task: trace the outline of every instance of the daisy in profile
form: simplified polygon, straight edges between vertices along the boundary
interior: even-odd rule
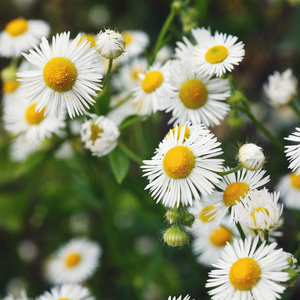
[[[245,54],[244,45],[242,42],[237,42],[238,38],[234,36],[217,32],[212,36],[204,39],[198,43],[194,50],[193,63],[195,67],[195,71],[201,74],[210,76],[215,75],[219,77],[227,71],[231,72],[233,70],[234,66],[239,64],[242,60]]]
[[[280,224],[280,220],[283,210],[283,205],[278,203],[279,193],[270,194],[266,188],[259,190],[254,190],[247,193],[243,199],[235,205],[234,216],[235,221],[239,222],[243,225],[254,230],[269,230],[276,227]]]
[[[266,245],[264,241],[258,248],[259,237],[252,240],[251,236],[244,240],[235,240],[233,245],[227,244],[222,254],[222,258],[217,261],[213,266],[216,268],[209,273],[209,279],[207,280],[206,287],[211,288],[208,292],[212,299],[224,300],[233,299],[264,299],[273,300],[278,299],[285,289],[283,283],[289,280],[289,274],[283,271],[289,267],[287,257],[281,249],[276,250],[277,243]]]
[[[47,291],[37,298],[37,300],[60,300],[64,299],[73,300],[95,300],[95,298],[91,295],[89,290],[85,287],[81,286],[77,284],[62,284],[64,285],[52,287],[49,293],[48,291]]]
[[[269,176],[264,177],[265,173],[265,170],[254,171],[250,171],[246,169],[242,169],[242,170],[223,176],[221,180],[216,184],[216,189],[209,195],[203,198],[203,204],[208,206],[209,204],[215,207],[207,213],[210,214],[216,219],[216,222],[220,223],[224,217],[228,212],[230,208],[231,211],[231,216],[230,220],[231,222],[234,215],[234,211],[236,203],[246,196],[248,192],[256,189],[265,185],[269,180]]]
[[[295,209],[300,210],[300,175],[296,175],[295,171],[290,173],[285,175],[281,177],[275,189],[280,193],[280,197],[282,200],[285,206],[291,209]]]
[[[60,248],[55,254],[55,255],[48,260],[45,265],[45,274],[48,280],[54,284],[75,283],[81,283],[91,277],[95,271],[99,264],[99,259],[101,255],[102,251],[99,245],[92,241],[88,240],[84,238],[77,238],[70,241],[65,245]],[[66,295],[69,300],[71,295]]]
[[[179,296],[178,299],[175,295],[174,297],[170,296],[169,295],[168,300],[190,300],[190,296],[188,295],[186,295],[183,299],[182,296]]]
[[[96,91],[100,91],[100,83],[102,76],[100,73],[102,66],[98,63],[99,59],[99,54],[95,49],[91,48],[86,45],[86,40],[79,42],[81,37],[80,34],[70,43],[70,32],[59,34],[52,38],[52,45],[50,46],[47,40],[43,38],[39,48],[35,47],[35,50],[30,50],[30,54],[24,54],[25,58],[38,69],[34,71],[19,72],[17,75],[23,83],[23,88],[27,98],[31,101],[37,101],[36,110],[39,111],[46,107],[44,115],[48,114],[52,118],[57,118],[63,105],[67,107],[68,114],[72,118],[85,112],[95,101],[91,96],[97,96]]]
[[[191,66],[183,61],[178,62],[174,62],[170,68],[169,82],[172,89],[165,92],[165,99],[159,108],[168,112],[172,111],[172,117],[168,123],[182,124],[188,121],[195,123],[202,123],[208,126],[212,126],[219,125],[221,119],[222,121],[230,109],[229,104],[226,103],[226,99],[230,96],[230,87],[228,79],[212,78],[206,76],[198,75],[193,71]]]
[[[122,33],[122,34],[125,40],[125,44],[126,58],[131,58],[135,57],[144,52],[144,51],[147,47],[149,43],[149,37],[145,32],[138,30],[128,30],[123,32]]]
[[[296,128],[296,131],[284,139],[297,143],[296,145],[291,145],[285,146],[286,150],[285,149],[286,156],[290,164],[289,164],[288,168],[293,170],[292,171],[297,175],[299,175],[300,173],[300,128]]]
[[[276,107],[282,106],[287,104],[292,101],[297,94],[297,80],[294,76],[291,69],[288,69],[281,74],[277,71],[268,77],[268,83],[265,84],[263,88],[265,93],[270,101],[270,104]]]
[[[6,24],[5,28],[0,34],[0,56],[9,57],[15,57],[20,56],[22,52],[26,52],[34,46],[38,44],[42,37],[46,37],[49,35],[50,29],[49,25],[45,22],[40,20],[27,20],[23,18],[18,18],[12,20]]]
[[[112,151],[117,145],[117,140],[120,134],[119,130],[115,123],[107,117],[101,116],[97,116],[93,115],[93,118],[84,122],[81,126],[81,138],[84,143],[85,147],[86,148],[90,149],[93,155],[100,157],[105,155]]]
[[[150,190],[151,195],[157,202],[161,201],[164,206],[172,208],[181,204],[184,206],[193,204],[193,200],[200,200],[200,194],[207,195],[213,190],[220,177],[216,172],[222,171],[222,166],[223,160],[216,157],[223,153],[215,136],[207,131],[203,124],[193,126],[193,131],[186,137],[186,131],[176,127],[173,133],[172,129],[159,145],[152,159],[143,161],[144,165],[142,167],[144,175],[148,177],[149,183],[145,188]]]
[[[149,115],[156,112],[160,108],[163,97],[164,99],[165,90],[170,88],[167,81],[169,72],[169,64],[167,63],[162,66],[160,63],[155,63],[144,73],[139,73],[139,83],[133,91],[133,100],[136,105],[138,111],[140,115]]]

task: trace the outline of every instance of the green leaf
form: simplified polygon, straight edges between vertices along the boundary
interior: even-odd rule
[[[129,167],[129,159],[125,153],[120,149],[119,148],[115,148],[109,155],[109,161],[111,168],[116,180],[120,185],[128,173]]]

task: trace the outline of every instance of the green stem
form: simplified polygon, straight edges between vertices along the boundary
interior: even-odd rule
[[[109,77],[111,72],[113,63],[113,59],[109,59],[109,64],[107,72],[105,78],[103,82],[102,90],[104,90],[105,87],[107,82],[108,82]]]
[[[268,230],[264,230],[264,239],[266,242],[267,245],[269,241],[269,234]]]
[[[298,262],[299,257],[300,259],[300,245],[299,245],[297,250],[296,251],[293,256],[297,259]],[[298,264],[299,266],[300,261],[299,263],[297,262]]]
[[[123,143],[119,142],[118,145],[123,152],[131,159],[137,163],[138,165],[142,165],[143,162],[141,158],[139,157]]]
[[[218,173],[220,176],[224,176],[238,171],[242,169],[243,167],[242,165],[238,165],[238,166],[230,170]]]
[[[246,238],[246,236],[239,222],[237,222],[235,223],[238,230],[241,238],[242,238],[243,242]]]
[[[289,105],[293,110],[297,116],[300,121],[300,112],[296,105],[295,106],[295,102],[293,101],[289,103]]]

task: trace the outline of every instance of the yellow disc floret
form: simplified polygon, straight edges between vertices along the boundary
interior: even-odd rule
[[[35,125],[38,124],[43,121],[44,117],[45,107],[40,111],[39,112],[35,110],[36,108],[36,103],[32,103],[27,109],[25,113],[25,117],[27,122],[31,125]]]
[[[255,286],[258,281],[259,280],[261,271],[259,265],[254,259],[247,257],[238,260],[233,264],[230,270],[229,275],[229,279],[232,285],[235,289],[242,290],[242,291],[249,290],[254,286]]]
[[[103,133],[103,129],[98,127],[97,125],[93,124],[91,126],[91,134],[90,141],[91,139],[94,143],[99,137],[99,134]]]
[[[169,177],[177,179],[180,178],[184,178],[188,176],[194,167],[195,163],[195,158],[192,152],[188,147],[184,146],[176,146],[171,149],[165,154],[163,162],[163,166],[164,170]]]
[[[290,174],[290,182],[293,187],[297,189],[300,189],[300,175],[296,175],[296,173],[294,172]]]
[[[220,46],[215,46],[209,49],[205,55],[205,57],[206,61],[213,64],[221,62],[228,56],[228,50],[225,46],[219,45]]]
[[[2,87],[3,93],[10,94],[8,93],[12,93],[19,87],[20,83],[19,81],[15,80],[11,80],[7,81],[3,81],[3,83]]]
[[[255,226],[257,226],[255,216],[255,212],[260,213],[258,212],[262,211],[268,216],[269,216],[269,212],[268,209],[264,208],[265,207],[261,207],[259,208],[258,208],[252,211],[251,214],[252,217],[254,221]]]
[[[242,197],[242,198],[248,193],[249,189],[249,185],[243,182],[234,182],[227,186],[223,194],[223,200],[226,206],[231,206],[235,205],[236,201],[240,202],[240,197]]]
[[[213,220],[215,216],[216,212],[212,213],[209,214],[209,210],[210,211],[216,207],[212,205],[213,206],[208,206],[203,209],[199,215],[199,219],[203,222],[209,222]]]
[[[163,76],[161,72],[156,70],[155,70],[147,73],[141,84],[142,85],[142,89],[147,93],[151,93],[155,90],[162,84],[163,80]]]
[[[132,41],[132,34],[130,33],[124,33],[122,34],[125,40],[125,45],[127,45],[131,43]]]
[[[191,109],[195,109],[199,108],[205,104],[206,103],[208,94],[206,86],[200,80],[196,79],[192,79],[190,80],[185,82],[181,87],[179,91],[179,97],[182,102],[187,108]]]
[[[228,241],[230,243],[233,237],[233,235],[231,231],[225,227],[221,225],[220,224],[210,235],[210,239],[211,243],[217,247],[224,247]]]
[[[43,72],[43,77],[45,82],[47,86],[56,91],[60,92],[64,92],[70,90],[74,84],[77,77],[77,71],[75,65],[68,59],[64,57],[53,57],[45,66]]]
[[[68,268],[72,268],[79,264],[81,260],[82,259],[80,254],[76,253],[72,253],[68,255],[65,260],[65,263]]]
[[[28,30],[28,23],[25,19],[21,18],[17,18],[19,19],[14,19],[9,22],[5,27],[5,30],[10,36],[15,37],[16,37],[23,34],[24,33]]]

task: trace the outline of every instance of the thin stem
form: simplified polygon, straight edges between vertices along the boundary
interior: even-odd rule
[[[108,82],[109,77],[111,72],[113,63],[113,59],[109,59],[109,64],[107,72],[105,78],[103,82],[102,90],[104,90],[105,87],[107,82]]]
[[[269,241],[269,231],[268,230],[264,230],[264,239],[266,242],[267,245]]]
[[[293,110],[299,119],[300,121],[300,112],[296,105],[295,106],[295,102],[293,101],[289,103],[289,105]]]
[[[218,173],[220,176],[224,176],[238,171],[242,169],[243,167],[242,165],[238,165],[238,166],[230,170]]]
[[[137,163],[138,165],[142,165],[143,162],[141,158],[139,157],[130,149],[123,143],[119,142],[118,145],[123,152],[131,159]]]
[[[235,223],[238,230],[241,238],[242,238],[243,242],[246,238],[246,236],[239,222],[237,222]]]
[[[294,254],[293,256],[294,256],[296,260],[297,258],[297,262],[300,256],[300,244],[299,244],[298,248]]]

